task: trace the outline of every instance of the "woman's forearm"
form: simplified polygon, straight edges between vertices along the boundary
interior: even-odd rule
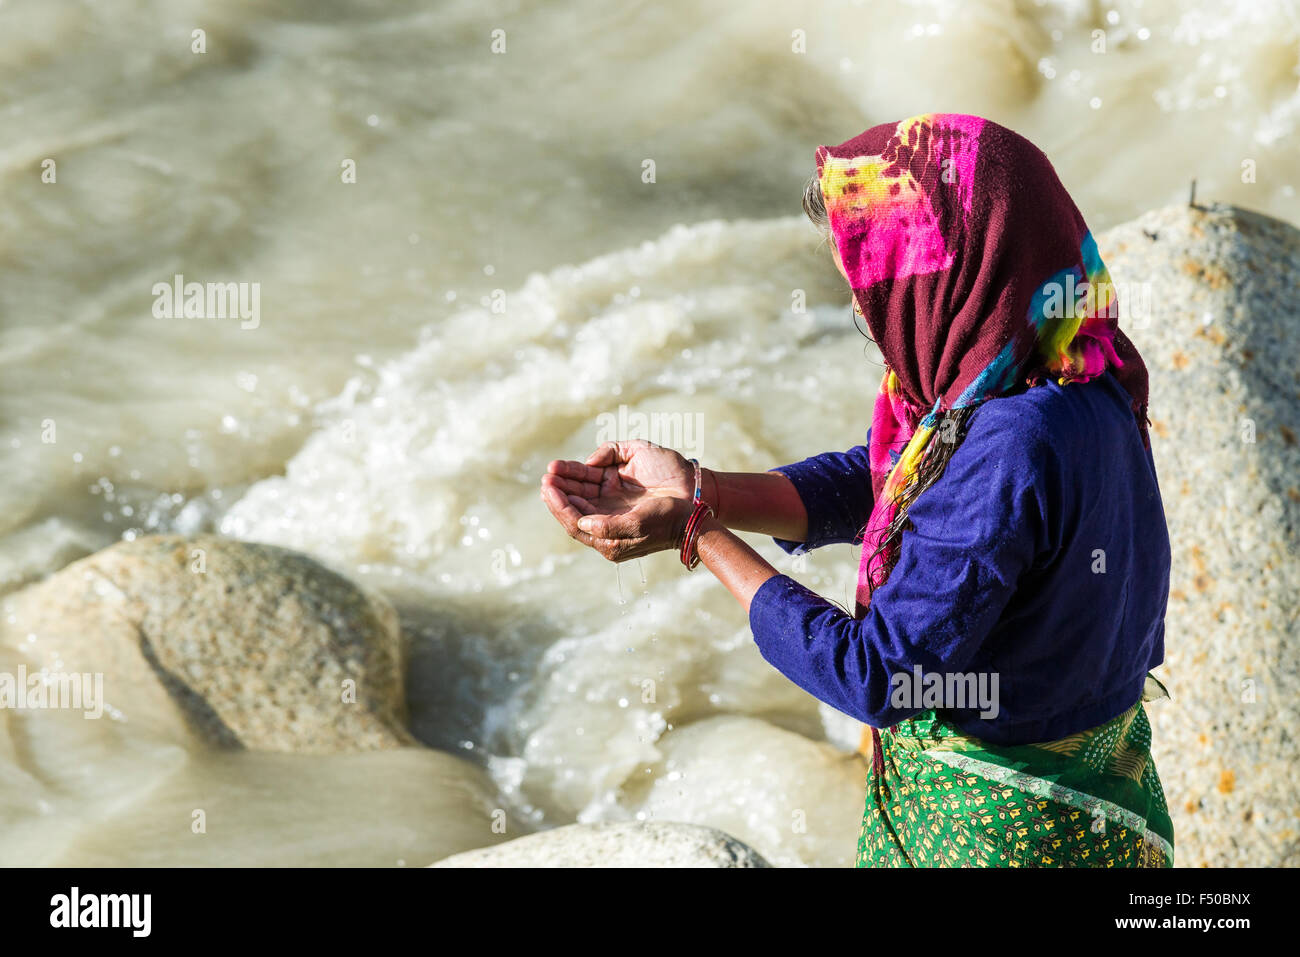
[[[706,500],[713,507],[718,521],[729,528],[758,533],[793,542],[806,542],[808,521],[805,507],[793,483],[784,475],[778,472],[746,473],[719,472],[704,469],[703,488]]]
[[[752,598],[762,584],[779,573],[754,550],[715,518],[705,517],[695,546],[702,563],[721,581],[748,612]]]

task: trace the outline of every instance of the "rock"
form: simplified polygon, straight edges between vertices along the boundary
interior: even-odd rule
[[[688,821],[717,828],[752,847],[774,866],[852,867],[863,818],[867,764],[861,758],[752,716],[721,715],[692,721],[663,736],[656,744],[662,757],[622,787],[623,803],[645,821]],[[735,755],[745,755],[738,767]]]
[[[762,868],[770,866],[757,852],[724,832],[708,827],[676,823],[603,823],[599,824],[575,824],[526,836],[491,847],[460,853],[437,862],[430,866],[454,868],[569,867],[732,868]]]
[[[1148,705],[1156,760],[1174,818],[1177,865],[1272,866],[1300,863],[1300,753],[1296,707],[1300,699],[1300,442],[1300,230],[1266,216],[1231,207],[1200,209],[1177,206],[1152,212],[1099,236],[1100,250],[1120,291],[1122,322],[1150,366],[1152,440],[1173,547],[1171,591],[1166,627],[1166,664],[1159,671],[1173,698]],[[1149,320],[1134,314],[1147,292],[1151,303]]]
[[[5,598],[0,619],[0,643],[22,652],[32,671],[102,674],[107,714],[169,733],[193,735],[210,744],[263,751],[338,752],[392,748],[414,743],[404,724],[404,656],[396,614],[389,604],[306,556],[281,548],[214,537],[152,536],[118,544],[72,564],[45,580]]]

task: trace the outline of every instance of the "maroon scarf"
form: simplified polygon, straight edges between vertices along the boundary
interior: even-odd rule
[[[1119,327],[1115,291],[1089,230],[1046,156],[1022,136],[982,118],[953,114],[929,114],[871,128],[843,144],[816,150],[817,169],[835,247],[857,302],[887,366],[874,409],[870,457],[876,504],[867,526],[858,589],[859,614],[864,613],[873,587],[883,583],[887,556],[875,554],[894,515],[896,492],[924,459],[942,411],[973,406],[1041,382],[1049,376],[1063,383],[1086,381],[1110,368],[1130,395],[1136,424],[1146,444],[1147,371],[1140,355]]]

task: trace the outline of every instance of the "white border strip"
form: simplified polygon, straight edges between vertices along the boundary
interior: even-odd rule
[[[1098,797],[1004,767],[952,751],[926,750],[921,753],[935,760],[961,770],[970,772],[1042,798],[1073,806],[1094,816],[1100,814],[1117,821],[1132,830],[1143,834],[1145,840],[1154,843],[1164,851],[1169,860],[1173,861],[1173,848],[1170,843],[1147,827],[1145,820],[1127,809]]]

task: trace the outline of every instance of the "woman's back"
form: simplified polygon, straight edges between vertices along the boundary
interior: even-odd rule
[[[910,516],[918,531],[904,536],[902,563],[908,559],[907,537],[965,522],[982,527],[1014,516],[1018,526],[990,539],[1025,543],[1034,556],[1015,582],[1008,602],[967,670],[987,670],[999,676],[1000,713],[996,721],[971,721],[972,715],[954,715],[954,720],[989,739],[1004,743],[1051,740],[1106,721],[1137,701],[1147,672],[1163,660],[1163,623],[1169,587],[1170,544],[1152,458],[1134,427],[1127,394],[1108,373],[1090,382],[1060,386],[1052,382],[986,403],[973,416],[967,438],[953,456],[944,477],[914,503]],[[970,497],[970,486],[983,482],[985,493]],[[932,577],[925,569],[909,569],[906,573]]]
[[[1122,387],[1108,373],[1088,383],[1044,384],[982,404],[940,478],[912,503],[896,566],[855,621],[787,576],[775,576],[756,591],[750,606],[750,625],[762,655],[808,691],[874,727],[886,727],[933,705],[911,692],[931,676],[957,689],[966,681],[987,692],[939,704],[952,724],[986,741],[1003,745],[1053,740],[1114,718],[1140,698],[1147,672],[1163,659],[1163,621],[1169,585],[1169,542],[1154,469]],[[827,453],[781,469],[804,497],[813,524],[823,531],[817,544],[850,540],[871,506],[863,446],[848,453]],[[789,552],[796,543],[777,541]]]

